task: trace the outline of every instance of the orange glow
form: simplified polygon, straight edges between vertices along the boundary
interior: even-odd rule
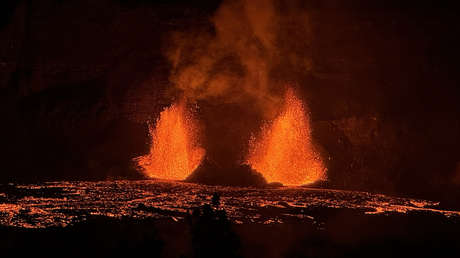
[[[183,180],[193,172],[200,163],[203,158],[205,151],[199,146],[198,139],[198,126],[190,111],[187,110],[185,101],[181,101],[170,106],[160,113],[160,116],[155,125],[150,127],[151,143],[150,153],[145,156],[137,158],[138,165],[142,167],[146,175],[152,178],[156,178],[178,180]]]
[[[268,182],[278,182],[288,185],[300,185],[326,179],[325,167],[311,140],[310,122],[301,100],[296,97],[293,89],[288,88],[285,94],[284,101],[284,106],[279,116],[273,121],[263,126],[262,131],[258,138],[253,138],[250,143],[250,147],[249,156],[247,162],[251,167],[262,174]]]

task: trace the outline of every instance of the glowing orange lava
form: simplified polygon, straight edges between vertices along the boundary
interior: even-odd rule
[[[146,175],[150,177],[155,178],[178,180],[183,180],[193,172],[200,163],[203,158],[205,151],[199,146],[198,139],[198,127],[191,113],[187,110],[185,101],[181,101],[170,106],[160,113],[160,116],[155,125],[150,127],[150,134],[152,139],[150,153],[145,156],[137,158],[138,165],[142,167]]]
[[[312,142],[311,137],[310,122],[301,100],[296,97],[293,89],[288,88],[285,94],[284,105],[283,109],[279,116],[273,121],[263,126],[260,136],[251,140],[249,154],[247,162],[251,167],[262,174],[268,182],[278,182],[288,185],[300,185],[326,179],[326,170],[319,155],[316,151]]]

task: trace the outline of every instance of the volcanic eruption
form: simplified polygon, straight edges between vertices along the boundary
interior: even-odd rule
[[[198,140],[198,128],[191,112],[187,108],[186,100],[182,100],[163,110],[155,124],[150,126],[151,144],[150,153],[137,159],[138,164],[143,170],[147,177],[177,180],[185,179],[200,163],[204,155],[204,151],[200,146]]]
[[[253,168],[263,174],[267,181],[272,182],[280,182],[287,185],[298,185],[312,183],[316,181],[325,179],[325,168],[317,151],[312,143],[309,119],[301,101],[295,94],[293,88],[288,88],[285,94],[284,106],[279,116],[271,122],[263,126],[262,131],[259,137],[253,137],[250,144],[250,150],[247,162]]]
[[[171,85],[168,94],[183,97],[183,102],[174,103],[160,114],[160,119],[151,127],[152,146],[149,154],[138,159],[138,163],[149,177],[175,179],[208,184],[260,186],[272,181],[295,186],[325,179],[325,168],[312,142],[307,110],[295,91],[286,85],[296,81],[311,68],[311,62],[303,44],[284,40],[287,33],[302,34],[303,40],[309,32],[305,16],[295,5],[288,4],[283,7],[283,15],[274,1],[251,0],[223,1],[210,20],[213,27],[199,27],[171,33],[165,53],[171,66],[169,78]],[[192,116],[187,109],[186,101],[197,104],[196,116]]]
[[[302,101],[295,94],[294,90],[288,87],[285,93],[283,107],[279,115],[274,120],[263,125],[259,136],[251,138],[249,144],[249,153],[245,164],[235,163],[236,157],[226,157],[225,154],[234,155],[235,149],[225,152],[230,146],[224,150],[223,158],[215,159],[217,153],[212,153],[204,159],[205,152],[199,141],[199,127],[198,122],[188,107],[184,99],[163,110],[155,124],[150,126],[151,142],[150,154],[137,158],[138,165],[142,167],[148,177],[165,179],[182,180],[186,178],[190,181],[233,185],[263,185],[267,182],[278,182],[288,185],[298,185],[312,183],[326,178],[324,165],[312,142],[309,120]],[[237,149],[241,153],[245,153],[243,149]],[[214,148],[214,152],[223,151]],[[233,137],[239,137],[238,133]]]

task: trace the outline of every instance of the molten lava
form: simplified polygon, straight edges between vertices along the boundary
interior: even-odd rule
[[[311,139],[310,122],[301,100],[296,97],[293,89],[288,88],[285,94],[284,101],[284,106],[279,116],[273,121],[263,126],[260,136],[251,140],[249,154],[247,162],[251,167],[262,174],[268,182],[279,182],[288,185],[300,185],[326,179],[326,170],[319,155],[316,151]]]
[[[160,113],[160,116],[155,125],[150,127],[151,143],[150,153],[145,156],[137,158],[138,165],[143,168],[146,175],[150,177],[155,178],[178,180],[183,180],[193,172],[200,163],[203,158],[205,151],[199,146],[198,137],[198,127],[192,113],[187,109],[185,101],[181,101],[170,106]]]

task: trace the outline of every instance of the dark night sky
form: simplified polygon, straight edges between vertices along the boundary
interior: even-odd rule
[[[0,6],[0,77],[2,126],[0,131],[3,143],[1,181],[76,179],[140,178],[133,166],[130,159],[148,152],[146,120],[156,116],[170,101],[163,92],[169,86],[168,77],[170,67],[164,56],[168,32],[213,28],[208,19],[219,6],[219,1],[98,1],[45,0],[41,1],[2,1]],[[301,6],[308,12],[313,34],[306,50],[313,61],[312,70],[297,77],[303,98],[308,101],[311,112],[315,139],[328,163],[330,183],[335,187],[381,191],[402,194],[442,197],[458,192],[460,181],[460,92],[458,84],[459,32],[456,10],[448,1],[381,1],[318,1],[305,1]]]

